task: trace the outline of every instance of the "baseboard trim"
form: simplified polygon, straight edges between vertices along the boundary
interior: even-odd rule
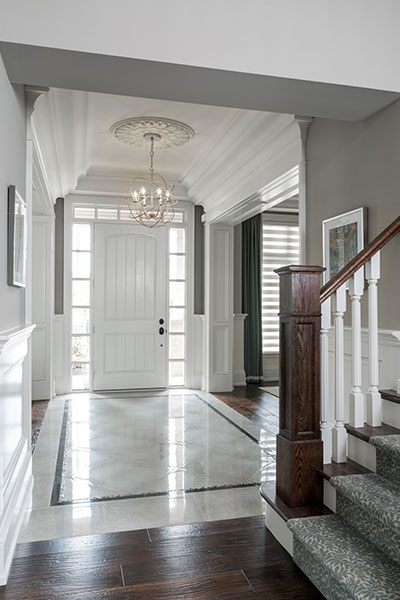
[[[245,386],[246,384],[246,374],[244,370],[236,370],[238,371],[233,371],[233,385],[236,386]]]

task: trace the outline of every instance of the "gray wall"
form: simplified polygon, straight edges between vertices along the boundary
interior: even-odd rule
[[[353,123],[319,119],[314,120],[310,127],[307,143],[307,264],[322,264],[322,220],[361,206],[368,207],[369,242],[394,219],[400,215],[400,196],[399,183],[400,161],[400,101],[365,122]],[[381,281],[378,287],[379,299],[379,327],[387,329],[400,329],[400,324],[400,234],[381,253]],[[365,305],[363,311],[363,324],[366,324]]]
[[[195,208],[194,246],[194,270],[195,274],[194,281],[194,314],[204,314],[205,272],[204,239],[204,226],[201,220],[204,210],[202,206],[198,205]]]
[[[4,68],[4,65],[0,54],[0,191],[0,332],[12,328],[24,325],[25,318],[24,309],[25,289],[7,286],[7,214],[8,210],[7,193],[8,185],[15,185],[22,197],[26,197],[25,183],[26,153],[26,130],[24,93],[23,86],[11,86]]]

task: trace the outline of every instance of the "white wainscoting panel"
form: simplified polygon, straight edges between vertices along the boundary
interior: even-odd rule
[[[38,384],[42,382],[46,382],[46,357],[46,353],[46,327],[37,325],[32,335],[32,369],[33,389],[37,390],[39,386]],[[36,398],[36,393],[33,393],[33,400],[40,399],[46,399],[44,398]]]
[[[63,394],[68,391],[68,387],[66,369],[66,347],[65,324],[65,319],[64,315],[54,315],[54,329],[53,352],[53,360],[54,394]]]
[[[188,386],[195,389],[204,389],[205,359],[205,316],[202,314],[197,314],[193,316],[192,357],[191,363],[192,371]]]
[[[28,341],[34,326],[7,331],[0,334],[0,585],[6,584],[9,570],[24,510],[27,503],[32,486],[31,427],[31,403],[30,398],[24,396],[24,377],[25,359],[28,349]]]
[[[52,350],[53,342],[54,289],[54,217],[34,216],[32,227],[32,320],[37,326],[32,335],[32,400],[49,399],[53,396],[53,354]]]
[[[207,392],[231,391],[233,387],[233,370],[232,366],[233,360],[233,226],[224,223],[206,224],[205,240],[206,258],[205,264],[206,268],[205,275],[205,312],[206,328],[205,345],[206,349],[205,356],[205,388]]]
[[[234,317],[233,346],[233,386],[242,386],[246,385],[246,374],[244,368],[244,324],[247,314],[235,314]]]
[[[391,335],[391,331],[379,329],[378,335],[379,377],[379,389],[396,389],[396,382],[399,377],[400,363],[400,343]],[[346,327],[344,331],[344,376],[345,422],[349,422],[349,397],[352,383],[351,378],[352,374],[351,369],[352,365],[351,354],[351,328]],[[369,378],[368,373],[368,330],[363,327],[361,335],[361,356],[362,384],[361,388],[366,399],[366,393],[368,389]],[[330,407],[328,420],[333,423],[334,417],[333,409],[334,405],[334,333],[332,328],[329,332],[329,365],[330,397],[329,407]],[[383,421],[398,427],[400,426],[400,420],[397,426],[394,421],[395,417],[387,406],[393,403],[383,402]]]

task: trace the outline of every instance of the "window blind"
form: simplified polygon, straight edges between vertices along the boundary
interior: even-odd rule
[[[279,351],[279,276],[273,271],[283,266],[299,263],[299,226],[294,222],[287,221],[285,217],[280,217],[281,220],[270,220],[277,215],[263,213],[262,264],[262,331],[263,353],[274,353]]]

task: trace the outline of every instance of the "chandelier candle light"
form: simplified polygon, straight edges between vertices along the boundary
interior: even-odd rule
[[[177,202],[172,193],[173,187],[169,188],[167,182],[161,174],[154,172],[154,142],[161,140],[161,136],[156,133],[145,133],[144,138],[150,142],[150,173],[148,177],[141,175],[134,177],[131,182],[129,188],[130,196],[129,203],[130,217],[139,223],[150,227],[154,227],[166,224],[172,221],[174,216],[174,206]]]
[[[150,144],[150,166],[148,174],[135,176],[130,182],[128,201],[130,217],[140,224],[150,228],[169,224],[174,218],[174,206],[178,203],[173,194],[173,186],[169,186],[162,175],[154,171],[154,150],[156,143],[160,149],[182,145],[189,141],[195,134],[194,130],[184,123],[170,119],[159,117],[136,117],[120,121],[111,127],[111,133],[121,142],[141,148],[146,145]]]

